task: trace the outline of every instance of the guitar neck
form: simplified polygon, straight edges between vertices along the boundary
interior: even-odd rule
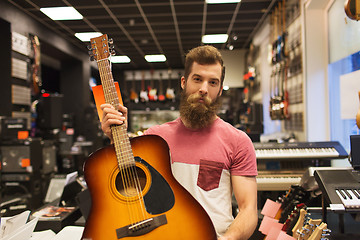
[[[118,163],[120,167],[124,167],[131,166],[135,165],[135,163],[131,146],[127,133],[126,125],[112,125],[111,128],[114,141],[114,145],[116,152]],[[105,102],[112,105],[117,110],[120,104],[118,95],[115,86],[113,77],[110,66],[110,61],[107,59],[97,60],[102,85],[105,99]]]
[[[115,86],[112,73],[110,70],[110,61],[107,59],[102,59],[104,60],[99,60],[97,63],[99,68],[100,76],[103,89],[104,92],[105,102],[112,105],[117,110],[120,104],[119,100]]]
[[[125,126],[124,125],[116,126],[115,125],[111,127],[111,128],[114,141],[114,145],[116,153],[118,164],[120,168],[135,166],[135,163],[133,154],[130,142],[127,134],[127,130]]]

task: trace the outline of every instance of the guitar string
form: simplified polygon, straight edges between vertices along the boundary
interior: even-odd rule
[[[110,87],[109,89],[109,84],[105,72],[106,74],[106,67],[101,63],[108,61],[106,58],[105,60],[104,60],[100,62],[98,61],[100,76],[102,80],[103,89],[104,95],[106,102],[112,104],[113,106],[111,95],[109,95]],[[116,146],[116,142],[118,142],[119,141],[114,141],[115,143],[114,145],[115,149],[116,157],[118,164],[120,176],[122,177],[122,181],[124,188],[125,193],[125,197],[127,204],[126,204],[128,211],[128,215],[130,219],[130,222],[134,222],[135,220],[133,216],[133,210],[132,212],[130,208],[131,206],[129,200],[126,196],[128,195],[127,190],[127,184],[124,178],[124,176],[121,163],[119,162],[118,147]],[[116,127],[117,126],[111,126],[111,129],[113,134],[114,140],[117,140]]]
[[[140,209],[136,209],[136,213],[139,214],[137,221],[144,220],[146,216],[145,212],[143,208],[143,199],[140,181],[137,173],[134,158],[131,148],[125,146],[130,146],[130,143],[128,142],[126,129],[121,126],[114,129],[117,129],[114,137],[119,138],[118,134],[125,135],[125,141],[129,143],[125,144],[121,142],[121,140],[115,142],[122,143],[117,147],[120,148],[117,152],[117,159],[121,159],[123,167],[119,166],[122,171],[122,175],[124,186],[125,194],[132,197],[133,193],[128,191],[129,190],[135,189],[137,194],[136,195],[140,204]],[[106,81],[107,87],[109,90],[107,94],[110,95],[109,98],[116,102],[111,102],[113,106],[117,108],[119,103],[117,96],[116,90],[114,86],[111,71],[109,71],[103,76],[109,81]],[[133,159],[134,166],[128,166],[126,159]],[[109,65],[109,61],[105,61],[105,65]],[[127,158],[122,154],[128,155],[130,154]],[[122,129],[125,133],[121,134]],[[110,69],[109,67],[104,69]]]
[[[132,194],[130,191],[131,189],[131,184],[130,179],[128,176],[128,170],[127,172],[128,167],[125,162],[125,161],[121,155],[121,153],[119,157],[119,152],[123,152],[123,151],[120,146],[116,145],[117,153],[117,157],[120,171],[119,174],[121,174],[123,186],[124,187],[125,197],[128,203],[129,211],[129,215],[131,218],[131,223],[134,224],[139,221],[138,220],[138,214],[137,210],[136,205],[132,205],[131,202],[130,198]],[[117,133],[119,129],[119,126],[113,127],[117,130],[114,133],[115,136],[118,135]],[[115,139],[119,139],[119,137],[115,137]]]
[[[140,211],[140,216],[141,214],[139,221],[147,219],[146,218],[146,212],[144,208],[142,207],[146,205],[144,205],[142,191],[140,182],[140,178],[139,178],[137,173],[133,154],[130,143],[128,138],[126,136],[125,141],[128,143],[124,145],[124,149],[123,151],[127,157],[128,159],[132,159],[133,162],[134,160],[134,167],[129,168],[130,170],[129,174],[131,179],[134,180],[135,188],[137,193],[136,195],[140,204],[138,206],[141,208],[137,210]],[[127,132],[125,127],[120,128],[121,132],[122,130],[122,135],[127,136]]]
[[[132,196],[132,192],[131,192],[133,185],[129,176],[128,170],[132,166],[128,167],[126,160],[126,158],[124,158],[124,151],[122,148],[121,140],[125,138],[121,138],[119,135],[119,132],[121,128],[120,126],[117,126],[112,129],[114,129],[114,133],[113,134],[115,138],[115,146],[119,167],[120,173],[122,177],[122,180],[126,197],[129,203],[129,207],[133,206],[130,202],[130,197]],[[110,77],[109,72],[108,75],[105,75],[108,80],[107,82],[106,80],[107,87],[112,90],[108,91],[109,98],[113,100],[117,100],[115,102],[111,102],[111,103],[116,109],[118,106],[118,100],[117,96],[113,96],[113,95],[116,91],[114,87],[113,81],[109,81],[109,75]],[[136,223],[138,220],[138,216],[137,218],[138,213],[136,207],[129,210],[133,217],[131,220],[132,223]],[[113,80],[111,76],[110,80]],[[108,63],[108,60],[107,62],[104,63]]]
[[[140,213],[139,220],[144,220],[146,216],[146,212],[143,207],[144,205],[142,192],[141,185],[139,179],[140,179],[137,173],[136,169],[136,165],[131,147],[128,136],[127,135],[127,130],[123,125],[118,128],[119,130],[122,137],[123,135],[122,139],[126,142],[120,145],[122,147],[121,152],[123,155],[124,162],[129,162],[134,165],[133,166],[127,167],[125,167],[127,179],[129,180],[131,187],[135,189],[136,190],[136,194],[134,195],[138,197],[138,199],[140,208],[138,210],[137,208],[139,215]],[[111,91],[112,97],[117,100],[117,104],[119,104],[118,99],[117,93],[114,85],[111,73],[110,71],[108,74],[111,80],[111,84],[113,91]],[[126,159],[128,159],[131,161],[126,161]]]
[[[135,217],[136,215],[138,219],[134,222],[140,222],[140,221],[145,219],[145,213],[141,203],[142,203],[142,194],[141,187],[138,180],[139,178],[136,171],[136,166],[132,152],[130,147],[130,143],[127,137],[127,132],[125,127],[121,126],[120,125],[117,129],[119,134],[121,135],[124,142],[118,141],[120,144],[121,159],[123,159],[124,167],[125,177],[127,180],[130,191],[129,194],[128,192],[129,197],[134,197],[134,196],[138,198],[139,205],[134,205],[135,207],[136,212]]]
[[[112,99],[111,94],[107,93],[110,91],[111,92],[110,83],[107,79],[106,71],[111,73],[111,72],[110,68],[106,68],[106,66],[101,66],[102,63],[108,63],[108,58],[107,60],[106,58],[99,61],[97,61],[99,67],[99,71],[103,86],[104,97],[105,97],[107,103],[109,103],[113,105],[112,103]],[[118,152],[118,148],[115,143],[114,145],[115,147],[115,151],[119,169],[119,172],[122,178],[122,182],[124,187],[125,195],[125,197],[127,204],[126,204],[128,211],[128,215],[130,219],[131,224],[132,223],[136,222],[135,218],[133,216],[133,211],[130,209],[131,205],[128,198],[127,199],[126,195],[128,195],[126,186],[127,184],[124,178],[124,174],[123,174],[121,169],[122,169],[121,165],[119,161]],[[116,126],[112,127],[111,128],[114,133],[115,139],[117,135],[116,132],[115,134],[117,128]],[[95,44],[95,50],[98,57],[99,53],[97,48]],[[108,69],[108,71],[105,70]],[[106,91],[108,89],[109,91]],[[102,39],[105,40],[107,39]]]

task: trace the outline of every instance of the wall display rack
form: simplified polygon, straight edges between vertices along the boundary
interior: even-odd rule
[[[270,78],[270,105],[269,110],[271,120],[282,120],[285,131],[298,132],[303,132],[305,127],[304,124],[304,114],[305,110],[304,99],[304,82],[302,57],[303,53],[301,28],[300,5],[300,1],[279,1],[271,15],[271,29],[272,35],[270,39],[272,47],[271,52],[271,58],[272,72]]]

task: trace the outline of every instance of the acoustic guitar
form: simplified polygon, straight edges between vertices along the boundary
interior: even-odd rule
[[[168,69],[168,86],[166,92],[166,98],[169,100],[175,101],[175,94],[174,90],[171,86],[171,83],[172,79],[171,81],[172,70],[170,69]]]
[[[304,223],[306,219],[307,215],[307,211],[303,208],[304,209],[300,209],[299,216],[296,223],[292,229],[292,236],[296,239],[298,239],[300,235],[300,232],[304,225]]]
[[[40,58],[41,53],[40,48],[40,42],[38,37],[36,36],[32,36],[31,39],[34,55],[34,60],[32,66],[31,65],[32,71],[32,91],[34,96],[36,96],[40,94],[42,85],[41,74],[41,63]]]
[[[299,231],[297,235],[298,235],[298,238],[296,239],[303,240],[307,240],[311,237],[315,230],[322,222],[322,220],[320,219],[314,219],[308,218],[307,220],[306,218],[304,225]]]
[[[311,235],[308,239],[309,240],[315,240],[328,239],[327,236],[329,236],[331,231],[327,228],[327,224],[323,222],[318,226],[317,226],[313,233]]]
[[[360,21],[360,0],[347,0],[346,2],[345,0],[344,9],[346,14],[350,19],[358,21],[359,19]]]
[[[157,90],[154,86],[154,69],[151,69],[150,72],[151,75],[150,84],[148,87],[148,97],[150,101],[157,101],[158,97],[157,94]]]
[[[207,240],[216,240],[216,233],[210,219],[205,211],[195,199],[177,182],[171,173],[169,151],[167,143],[161,137],[150,135],[137,137],[130,140],[127,134],[127,128],[123,125],[115,125],[111,127],[114,140],[114,144],[101,149],[90,155],[84,165],[84,175],[92,200],[92,205],[85,226],[82,239],[101,240],[115,240],[119,239],[130,240],[158,240],[165,239],[182,240],[186,239]],[[99,37],[91,39],[92,52],[98,65],[106,103],[110,103],[117,109],[120,103],[114,84],[109,61],[108,38],[106,34]]]
[[[149,100],[147,91],[145,89],[145,83],[144,74],[145,74],[143,70],[141,73],[141,89],[140,96],[141,102],[148,102]]]
[[[136,91],[135,78],[135,72],[132,72],[132,87],[130,91],[130,100],[135,101],[133,102],[138,103],[139,101],[139,97]]]
[[[163,92],[164,92],[163,89],[163,83],[162,74],[160,71],[159,76],[159,91],[158,100],[162,102],[165,101],[166,98]]]
[[[286,29],[286,2],[287,1],[283,0],[282,7],[282,25],[283,31],[282,35],[281,52],[282,58],[285,59],[289,56],[288,53],[288,48],[287,44],[288,38],[288,33]]]

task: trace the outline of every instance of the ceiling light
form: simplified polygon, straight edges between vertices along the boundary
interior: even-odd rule
[[[75,37],[76,37],[82,41],[85,42],[91,41],[89,40],[92,38],[98,37],[102,35],[102,33],[98,32],[85,32],[81,33],[75,33]]]
[[[233,3],[237,3],[241,1],[242,0],[206,0],[206,3],[209,4],[220,4]]]
[[[161,54],[157,54],[159,55],[145,55],[145,58],[147,62],[165,62],[166,60],[166,59],[165,55]]]
[[[40,11],[44,13],[46,15],[53,20],[78,20],[83,19],[83,17],[75,8],[71,7],[50,7],[48,8],[40,8]]]
[[[217,43],[225,43],[227,41],[228,37],[228,35],[226,34],[212,34],[210,35],[204,35],[202,38],[202,42],[206,44]]]
[[[132,26],[136,25],[135,24],[135,20],[134,19],[130,19],[129,21],[129,25]]]
[[[120,56],[111,56],[110,61],[113,63],[129,63],[131,60],[128,56],[124,55]]]

